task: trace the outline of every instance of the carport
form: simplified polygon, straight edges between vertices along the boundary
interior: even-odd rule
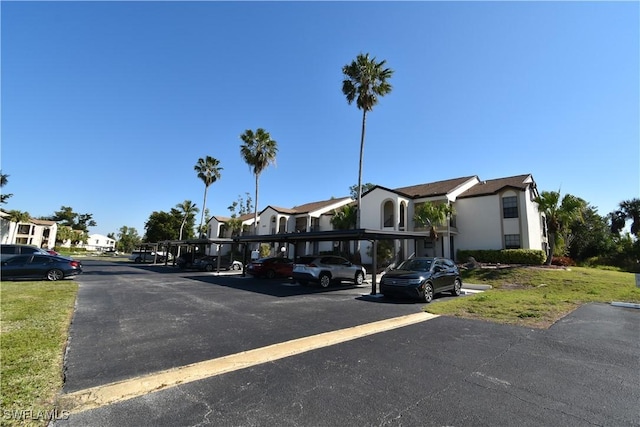
[[[234,241],[245,245],[245,253],[244,265],[246,265],[248,243],[279,242],[293,245],[293,259],[295,260],[297,256],[295,243],[303,241],[307,242],[320,241],[367,241],[372,243],[373,247],[373,269],[371,295],[377,294],[377,282],[376,278],[377,262],[375,254],[377,253],[377,245],[379,240],[392,240],[423,239],[429,238],[429,233],[425,232],[393,231],[362,229],[353,229],[351,230],[337,230],[325,231],[258,235],[238,236],[233,238]]]
[[[232,245],[237,243],[234,239],[228,238],[216,238],[214,239],[199,239],[177,240],[169,240],[160,242],[154,245],[157,247],[160,246],[167,249],[165,251],[170,252],[171,248],[178,248],[178,254],[182,248],[183,249],[190,253],[196,252],[200,250],[202,254],[206,254],[205,246],[216,245],[220,246],[225,245]],[[220,256],[218,258],[218,266],[217,270],[219,273],[220,267]],[[216,255],[220,254],[220,248],[217,248]],[[175,266],[177,255],[173,260],[173,265]],[[165,265],[167,265],[168,261],[165,261]]]

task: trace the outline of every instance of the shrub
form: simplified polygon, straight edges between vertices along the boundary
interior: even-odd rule
[[[477,262],[497,264],[497,263],[508,264],[542,265],[546,259],[546,255],[544,251],[540,250],[518,249],[507,249],[505,250],[458,250],[457,255],[458,262],[465,262],[469,257],[473,257]]]
[[[553,265],[560,266],[574,266],[577,264],[569,257],[564,256],[562,257],[557,257],[553,256],[551,264]]]

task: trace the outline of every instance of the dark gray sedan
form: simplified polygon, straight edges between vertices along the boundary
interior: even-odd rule
[[[40,254],[29,254],[27,255],[17,255],[1,262],[0,275],[2,280],[11,279],[45,279],[51,281],[55,281],[74,276],[82,273],[82,263],[79,261],[64,257]]]
[[[401,296],[418,298],[427,303],[431,302],[436,293],[449,291],[455,296],[460,296],[462,284],[458,268],[451,259],[436,257],[417,257],[405,261],[396,268],[383,275],[381,279],[380,292],[386,296]]]

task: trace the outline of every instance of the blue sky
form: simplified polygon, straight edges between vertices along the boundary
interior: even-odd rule
[[[254,177],[240,155],[240,134],[247,129],[265,128],[278,143],[277,166],[268,168],[260,177],[259,210],[269,205],[286,207],[348,195],[350,186],[357,183],[361,112],[347,103],[341,91],[342,67],[363,52],[384,60],[393,71],[392,90],[367,117],[363,180],[392,188],[473,175],[484,180],[531,173],[541,190],[559,190],[585,199],[603,215],[615,209],[621,201],[639,196],[640,96],[640,11],[638,2],[155,2],[2,2],[1,7],[1,126],[1,169],[10,179],[3,192],[15,194],[3,208],[27,211],[34,217],[50,215],[64,205],[79,213],[92,213],[98,225],[89,231],[106,235],[126,225],[144,235],[144,224],[153,211],[167,211],[187,199],[202,207],[204,187],[192,168],[200,157],[210,155],[221,161],[222,178],[209,188],[207,206],[213,215],[229,216],[228,206],[241,195],[254,194]]]

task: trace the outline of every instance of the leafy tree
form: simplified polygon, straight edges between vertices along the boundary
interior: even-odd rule
[[[6,174],[2,174],[0,170],[0,188],[3,188],[8,182],[8,178],[10,176]],[[5,204],[7,203],[7,199],[8,199],[13,196],[13,194],[7,193],[2,193],[4,194],[0,194],[0,203]]]
[[[205,186],[202,214],[200,224],[198,228],[200,238],[202,235],[203,224],[206,210],[207,192],[209,186],[222,177],[220,171],[224,169],[218,165],[221,163],[215,158],[207,155],[205,158],[199,158],[197,163],[194,167],[194,169],[197,173],[198,178],[202,180]]]
[[[394,258],[395,245],[393,240],[381,240],[377,242],[376,261],[378,272],[389,266]],[[371,245],[368,250],[367,253],[369,257],[373,258],[373,245]]]
[[[241,155],[243,159],[252,170],[255,177],[255,196],[254,219],[254,234],[258,234],[258,198],[259,176],[271,163],[275,165],[277,152],[277,142],[271,138],[270,134],[262,128],[258,128],[255,132],[249,129],[244,132],[240,137],[244,143],[240,147]]]
[[[621,230],[625,227],[627,221],[631,220],[632,222],[630,230],[633,235],[640,237],[640,198],[635,198],[621,202],[618,209],[610,214],[612,223],[611,224],[612,232],[619,234]]]
[[[73,241],[76,237],[76,234],[70,226],[60,225],[58,228],[56,235],[56,246],[60,245],[67,241],[73,243]]]
[[[137,246],[139,246],[142,240],[138,233],[136,229],[132,227],[122,226],[119,231],[118,236],[117,250],[129,253]]]
[[[550,246],[547,257],[546,264],[550,266],[557,245],[563,234],[566,234],[571,225],[577,220],[581,220],[583,211],[585,207],[585,201],[570,194],[566,194],[561,201],[560,196],[560,191],[543,191],[534,200],[538,205],[538,210],[545,215]]]
[[[437,240],[438,238],[436,226],[446,224],[447,219],[456,213],[452,205],[442,203],[424,202],[416,207],[413,219],[417,227],[430,227],[430,235],[433,240]]]
[[[238,200],[233,202],[228,208],[231,213],[231,218],[227,222],[227,226],[231,231],[231,235],[235,236],[239,235],[242,230],[242,221],[239,217],[243,215],[247,214],[253,211],[253,207],[251,198],[249,193],[245,193],[247,197],[246,202],[239,194]]]
[[[367,112],[372,111],[373,107],[378,103],[380,97],[384,96],[391,92],[392,87],[388,80],[392,77],[393,71],[389,68],[385,68],[386,60],[376,62],[376,57],[370,58],[368,53],[366,54],[359,54],[356,59],[342,68],[343,76],[342,91],[346,98],[349,105],[356,100],[356,107],[363,111],[360,144],[360,149],[358,179],[357,190],[357,219],[356,228],[360,228],[361,222],[362,171]],[[359,256],[360,250],[360,242],[357,240],[357,256]]]
[[[607,257],[614,253],[616,244],[607,221],[607,218],[599,215],[596,208],[586,204],[582,214],[582,220],[577,219],[572,222],[570,226],[573,240],[568,249],[569,256],[577,262],[581,262],[593,257]]]
[[[87,231],[74,229],[69,226],[65,225],[60,225],[56,234],[56,245],[62,244],[66,242],[69,242],[71,246],[75,246],[80,243],[84,243],[86,244],[89,238]]]
[[[183,217],[182,213],[176,209],[172,208],[171,212],[155,211],[151,214],[145,225],[145,236],[144,240],[147,242],[158,242],[166,240],[175,240],[178,238],[179,232]]]
[[[95,227],[97,224],[92,214],[81,214],[74,212],[72,208],[67,206],[61,206],[60,210],[54,212],[53,216],[49,217],[48,219],[56,222],[60,225],[70,227],[74,230],[78,230],[86,232],[88,235],[88,227]]]
[[[357,199],[358,195],[358,186],[359,185],[355,184],[349,187],[350,193],[350,195],[353,199]],[[364,183],[360,192],[360,194],[363,194],[375,187],[375,184],[369,183]]]

